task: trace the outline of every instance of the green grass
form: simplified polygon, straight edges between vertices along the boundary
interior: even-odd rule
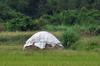
[[[96,51],[100,52],[100,36],[93,36],[91,37],[81,37],[80,41],[79,39],[75,44],[73,44],[71,48],[75,50],[81,50],[92,51]]]
[[[31,35],[35,33],[36,32],[1,32],[0,35],[0,66],[99,66],[100,64],[100,55],[99,51],[90,51],[84,50],[88,48],[84,48],[89,46],[90,48],[92,50],[91,48],[97,47],[96,48],[100,49],[100,36],[86,37],[81,37],[80,40],[75,43],[74,48],[77,48],[76,50],[72,50],[73,48],[69,49],[59,50],[39,50],[27,51],[23,51],[23,49],[22,49],[25,42]],[[59,38],[61,38],[62,34],[61,33],[63,32],[59,32],[60,31],[56,32],[51,32]],[[93,47],[90,46],[93,45]]]
[[[22,49],[22,45],[1,45],[0,48],[0,66],[99,66],[100,64],[100,53],[94,52],[81,51],[80,53],[80,51],[64,50],[35,50],[31,52],[32,51],[28,52],[30,51],[23,51]]]

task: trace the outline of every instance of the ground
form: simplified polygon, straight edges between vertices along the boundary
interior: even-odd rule
[[[23,45],[2,45],[4,44],[0,45],[0,66],[99,66],[100,64],[100,54],[99,52],[87,51],[81,51],[67,50],[63,49],[65,50],[41,50],[27,51],[23,51],[22,49]]]

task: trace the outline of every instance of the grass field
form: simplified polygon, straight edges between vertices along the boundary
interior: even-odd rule
[[[35,50],[31,52],[32,51],[23,51],[22,49],[22,45],[0,45],[0,66],[99,66],[100,64],[100,53],[96,52],[84,51],[80,51],[64,50]]]
[[[1,33],[0,34],[0,66],[100,66],[100,53],[98,50],[97,52],[95,51],[78,50],[73,50],[69,49],[68,51],[68,49],[64,50],[66,49],[62,50],[39,50],[27,51],[23,51],[23,48],[22,50],[24,42],[34,33],[32,32],[3,32]],[[100,38],[98,35],[97,37],[89,38],[85,40],[86,39],[82,40],[82,39],[78,41],[80,42],[76,43],[80,45],[77,46],[82,46],[81,47],[81,49],[83,45],[84,46],[84,43],[85,45],[86,46],[87,46],[86,44],[89,44],[86,42],[97,41],[94,43],[98,42],[96,43],[99,44],[99,38]],[[57,35],[59,38],[61,34],[58,32],[53,32],[53,34]],[[81,45],[81,44],[81,43],[83,44]],[[82,42],[83,42],[85,42],[83,43]]]

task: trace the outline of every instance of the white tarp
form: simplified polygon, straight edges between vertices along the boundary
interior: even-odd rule
[[[34,46],[39,47],[41,49],[45,48],[45,43],[35,43]]]
[[[48,44],[50,44],[53,48],[56,44],[63,47],[59,40],[54,36],[50,33],[45,31],[41,31],[34,34],[34,35],[27,40],[25,46],[24,44],[24,48],[28,46],[33,45],[34,42],[34,46],[35,46],[41,49],[45,48],[45,45]]]

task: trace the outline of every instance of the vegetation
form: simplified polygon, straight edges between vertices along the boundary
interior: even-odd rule
[[[94,51],[99,52],[100,50],[100,39],[99,41],[100,37],[100,36],[84,36],[86,35],[81,36],[77,33],[72,30],[67,30],[63,35],[63,32],[58,31],[60,32],[55,31],[54,33],[54,31],[50,33],[52,33],[59,39],[66,49],[75,50],[79,50],[82,51],[80,50],[89,51]],[[1,32],[0,35],[0,45],[3,46],[1,45],[8,46],[13,46],[20,45],[24,45],[26,40],[35,33],[38,31],[34,32]]]
[[[19,65],[26,66],[67,66],[65,65],[72,66],[98,66],[100,65],[99,60],[100,62],[100,53],[97,52],[100,52],[100,0],[0,0],[0,66],[21,66]],[[51,51],[47,50],[39,50],[31,52],[27,51],[22,51],[22,46],[28,38],[36,32],[41,30],[48,31],[54,34],[62,43],[66,49],[64,50],[55,50]]]
[[[35,33],[38,31],[34,31],[36,32],[1,32],[0,35],[0,45],[3,45],[1,44],[6,45],[17,45],[15,44],[20,45],[26,44],[25,43],[25,41]],[[58,37],[61,37],[61,33],[59,32],[51,32]]]
[[[98,0],[83,0],[85,1],[81,0],[42,0],[44,1],[40,0],[16,0],[18,1],[14,0],[0,0],[0,26],[4,25],[3,26],[5,27],[1,28],[1,26],[0,29],[4,30],[7,31],[5,30],[14,31],[25,31],[38,30],[42,30],[48,28],[47,24],[48,25],[50,25],[50,24],[55,26],[56,25],[65,25],[67,26],[72,25],[70,26],[78,24],[79,25],[97,25],[95,26],[99,25],[100,27],[100,21],[99,23],[100,19],[99,20],[100,16],[100,1]],[[1,25],[1,23],[5,23],[3,24]],[[15,27],[16,25],[16,29]],[[51,27],[50,28],[51,30]]]
[[[100,65],[99,60],[100,62],[100,56],[99,58],[100,54],[99,52],[100,50],[100,46],[99,42],[100,36],[88,37],[80,37],[82,38],[78,40],[70,46],[70,48],[66,50],[39,50],[27,51],[23,51],[22,48],[25,43],[26,40],[34,33],[36,32],[1,32],[0,35],[0,66],[14,66],[12,65],[17,66],[21,65],[24,66],[30,66],[28,65],[35,66],[64,66],[68,65],[73,66],[86,66],[90,65],[92,66],[96,66]],[[61,37],[63,32],[50,32],[53,33],[55,35],[62,41]],[[72,35],[68,34],[69,36],[68,38],[72,38],[70,37]],[[73,34],[72,36],[74,36]],[[73,39],[69,39],[71,40]]]
[[[93,51],[100,51],[100,39],[99,41],[100,37],[100,36],[97,36],[93,37],[84,37],[79,40],[70,47],[74,50],[80,50]]]
[[[99,60],[100,62],[100,53],[94,52],[85,52],[87,51],[83,52],[85,51],[78,52],[80,51],[65,50],[52,50],[54,51],[48,50],[41,50],[43,51],[39,50],[30,52],[24,51],[22,49],[22,45],[1,45],[0,48],[0,66],[20,66],[18,65],[25,66],[67,66],[65,65],[74,66],[90,66],[88,65],[92,66],[96,66],[100,65]]]
[[[6,29],[9,31],[17,31],[15,30],[20,31],[24,31],[33,29],[33,25],[29,17],[19,17],[15,18],[11,20],[9,20],[6,24]]]
[[[69,29],[65,31],[63,35],[63,39],[62,39],[64,47],[66,48],[70,48],[70,46],[79,40],[79,34],[74,31],[75,30]]]

